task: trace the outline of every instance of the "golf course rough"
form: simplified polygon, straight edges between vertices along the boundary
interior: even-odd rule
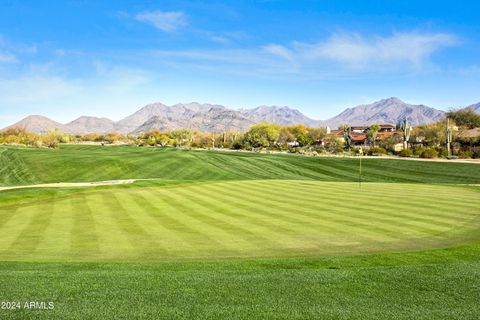
[[[363,185],[358,184],[358,158],[333,159],[298,156],[125,147],[63,146],[58,150],[0,147],[0,187],[65,182],[90,182],[123,179],[152,179],[129,184],[88,187],[32,188],[0,191],[0,301],[53,301],[54,310],[0,310],[0,319],[102,318],[106,319],[157,318],[294,319],[478,319],[480,315],[480,186],[480,166],[473,164],[439,163],[380,159],[363,159]]]

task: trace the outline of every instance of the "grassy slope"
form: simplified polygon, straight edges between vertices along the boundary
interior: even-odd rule
[[[192,151],[170,149],[122,147],[65,146],[58,150],[10,148],[0,147],[0,185],[13,185],[68,181],[92,181],[135,178],[157,178],[179,180],[220,180],[243,179],[310,179],[328,181],[358,181],[358,159],[346,158],[313,158],[291,155],[271,155],[247,153]],[[426,162],[385,159],[363,159],[363,179],[367,181],[390,182],[453,183],[480,183],[480,166],[471,164]]]
[[[478,319],[480,292],[480,251],[478,241],[464,246],[441,250],[341,257],[296,258],[158,263],[154,262],[132,263],[62,263],[0,262],[0,300],[41,301],[56,301],[55,311],[0,311],[0,319],[49,319],[54,318],[77,319],[94,318],[113,319],[152,318],[200,318],[250,319],[254,318],[313,319],[325,318],[332,319]],[[195,179],[237,180],[266,178],[287,179],[312,179],[336,181],[356,181],[356,159],[320,159],[290,156],[270,156],[250,154],[231,154],[128,148],[107,149],[69,146],[59,151],[41,150],[0,149],[0,184],[7,185],[62,181],[83,181],[125,178],[155,177],[184,180]],[[365,179],[371,181],[445,183],[480,183],[480,167],[472,165],[430,163],[373,159],[364,161]],[[29,211],[25,203],[52,197],[70,199],[65,207],[82,206],[81,201],[74,200],[79,190],[15,190],[1,193],[3,206],[22,203],[20,211]],[[17,245],[28,244],[35,247],[42,230],[33,227],[33,222],[50,221],[46,228],[53,230],[56,226],[48,216],[48,205],[43,213],[32,213],[22,226],[12,226],[25,237],[18,238]],[[431,220],[431,228],[436,228],[451,223],[461,225],[461,221],[444,220],[442,209],[436,218],[434,211],[411,220],[404,218],[398,226],[394,221],[380,217],[385,228],[404,228],[409,225],[423,224],[423,232],[427,231],[425,223]],[[139,192],[175,188],[179,181],[164,181],[162,189],[154,182],[144,182],[130,186],[85,190],[83,195],[97,197],[106,191],[137,192],[138,185],[152,187]],[[83,225],[81,229],[56,227],[59,234],[77,234],[78,239],[64,244],[69,250],[84,250],[76,245],[88,243],[80,236],[88,236],[91,224],[79,214],[71,216]],[[465,187],[439,187],[444,193],[432,198],[432,206],[447,204],[452,196],[460,202],[464,192],[478,192]],[[313,199],[311,203],[297,202],[297,206],[314,206],[315,195],[302,195]],[[190,192],[201,185],[188,182]],[[217,193],[210,189],[206,191],[225,196],[222,187]],[[211,206],[209,210],[221,212],[221,207]],[[114,229],[122,229],[121,222],[112,225]],[[274,193],[269,200],[282,201]],[[233,182],[225,187],[230,187],[247,182]],[[147,197],[147,202],[157,204],[156,200]],[[397,213],[396,219],[409,212]],[[426,192],[421,199],[432,197]],[[255,195],[242,192],[242,197]],[[156,224],[152,223],[144,227],[153,228]],[[479,211],[474,206],[469,213]],[[195,204],[183,202],[187,207]],[[54,215],[62,215],[58,209]],[[278,187],[282,182],[273,182]]]

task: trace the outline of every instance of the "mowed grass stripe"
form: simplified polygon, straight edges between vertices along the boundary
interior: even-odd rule
[[[226,184],[222,183],[213,183],[203,187],[218,193],[222,193],[224,197],[228,202],[233,204],[237,208],[241,208],[250,212],[252,216],[258,217],[262,217],[259,222],[263,227],[274,231],[281,236],[287,234],[298,234],[299,230],[303,232],[307,231],[319,233],[323,233],[326,231],[333,231],[342,233],[342,229],[316,221],[309,215],[299,214],[291,215],[298,208],[298,204],[286,203],[286,205],[280,204],[264,196],[263,190],[253,191],[250,187],[246,188],[236,187],[231,183]]]
[[[33,173],[26,164],[18,152],[13,149],[0,149],[0,177],[3,177],[0,180],[2,184],[17,183],[22,184],[26,184],[31,183],[36,180]]]
[[[233,180],[260,179],[344,181],[358,181],[359,158],[339,158],[309,157],[293,155],[284,155],[207,151],[191,151],[171,149],[123,147],[111,147],[63,145],[59,150],[31,149],[0,146],[0,151],[5,150],[0,156],[10,169],[0,171],[0,185],[12,185],[67,181],[92,181],[135,178],[156,178],[182,180]],[[480,183],[480,166],[474,164],[442,163],[401,160],[374,159],[368,158],[363,161],[363,181],[394,182],[440,183]]]
[[[291,209],[287,206],[280,206],[269,200],[254,198],[260,196],[261,192],[254,193],[245,189],[237,190],[229,185],[228,187],[217,183],[213,183],[207,187],[223,194],[236,208],[240,208],[248,211],[252,215],[266,217],[260,220],[261,226],[275,232],[278,239],[284,239],[288,234],[289,238],[284,243],[287,247],[298,246],[303,246],[314,247],[325,246],[331,232],[334,232],[340,238],[348,236],[344,232],[344,228],[335,223],[327,223],[315,221],[310,216],[299,214],[291,215],[299,207]],[[314,241],[306,245],[304,238],[309,235],[322,240],[321,243]],[[360,236],[361,240],[365,240],[369,237],[364,236]],[[283,229],[286,232],[278,232]],[[348,234],[349,239],[351,234]]]
[[[256,195],[246,201],[239,193],[235,194],[231,192],[226,188],[224,183],[210,183],[205,185],[193,187],[195,193],[202,195],[206,197],[214,195],[218,196],[215,206],[219,208],[227,208],[227,214],[241,220],[247,220],[251,228],[257,232],[271,234],[275,234],[279,236],[295,232],[296,226],[294,225],[302,222],[296,219],[290,219],[287,216],[279,217],[275,211],[259,203]]]
[[[164,213],[170,221],[175,220],[174,226],[177,230],[180,225],[187,233],[191,243],[200,249],[207,248],[213,245],[219,249],[223,246],[221,240],[211,233],[212,229],[202,221],[193,215],[190,208],[184,206],[175,199],[170,198],[167,194],[165,194],[163,189],[159,190],[149,188],[145,190],[148,194],[166,207]]]
[[[189,250],[194,250],[196,241],[196,237],[191,236],[201,234],[196,230],[190,227],[189,224],[185,224],[178,220],[171,217],[169,213],[169,205],[162,205],[164,206],[158,205],[160,196],[156,193],[153,197],[151,190],[145,189],[136,190],[134,194],[131,194],[132,199],[137,203],[138,207],[147,211],[150,215],[162,229],[165,230],[165,234],[170,235],[174,240],[177,246],[185,247]],[[200,236],[203,241],[205,237]]]
[[[327,191],[322,193],[323,199],[331,201],[338,201],[338,196],[343,193],[348,192],[352,194],[347,201],[355,203],[364,203],[368,205],[372,203],[378,203],[378,207],[392,209],[391,211],[386,210],[389,215],[395,215],[394,211],[398,209],[396,205],[391,203],[404,203],[409,206],[408,210],[401,211],[403,215],[409,215],[412,219],[439,220],[441,224],[449,225],[457,220],[458,216],[453,216],[450,210],[454,210],[456,203],[462,203],[462,208],[468,209],[472,209],[471,213],[462,209],[462,216],[467,220],[478,216],[478,209],[480,206],[480,202],[473,193],[468,197],[458,197],[454,194],[452,197],[452,189],[447,188],[451,192],[440,193],[434,192],[435,197],[434,200],[422,199],[413,208],[411,205],[413,199],[417,198],[417,193],[409,193],[405,194],[404,189],[410,187],[407,185],[388,185],[383,188],[380,193],[372,194],[368,189],[374,185],[370,184],[364,184],[363,189],[354,184],[340,184],[344,186],[333,184],[328,187]],[[293,191],[299,194],[299,197],[305,198],[311,195],[311,187],[298,187]],[[275,181],[269,189],[272,190],[279,185]],[[409,212],[413,209],[422,214]],[[388,198],[388,202],[382,201],[382,198]],[[446,188],[436,187],[442,191]],[[431,193],[435,190],[425,189]],[[448,201],[441,200],[448,197]],[[280,189],[282,187],[280,182]]]
[[[449,207],[452,203],[452,200],[461,202],[463,207],[470,207],[476,209],[479,205],[474,201],[478,198],[473,195],[470,192],[479,192],[480,190],[471,188],[469,193],[452,193],[453,189],[438,185],[415,185],[415,192],[408,191],[411,186],[411,184],[387,184],[380,192],[377,190],[374,195],[388,198],[394,200],[401,200],[406,198],[411,201],[415,201],[422,205],[429,206],[429,197],[435,197],[435,204],[441,204]],[[365,183],[360,186],[357,184],[348,183],[339,185],[337,184],[332,184],[330,188],[338,190],[338,192],[350,191],[352,192],[356,191],[364,197],[371,197],[368,190],[375,190],[379,184],[374,182],[372,183]],[[378,199],[371,199],[374,201],[378,201]],[[459,187],[457,188],[464,188],[464,186]],[[421,192],[419,196],[419,191]]]
[[[119,198],[120,193],[113,192],[109,194],[104,194],[103,200],[109,205],[112,212],[112,215],[118,227],[123,233],[126,238],[128,238],[137,255],[142,258],[150,258],[151,254],[167,255],[168,251],[159,244],[156,240],[145,228],[146,222],[143,216],[137,212],[133,212],[131,209],[129,198]]]
[[[10,245],[8,249],[11,252],[20,252],[24,255],[33,255],[45,236],[45,232],[49,225],[54,212],[56,203],[55,201],[55,197],[53,197],[52,201],[45,205],[41,206],[39,211],[32,207],[27,207],[27,210],[31,210],[33,213],[28,216],[28,223],[24,225],[23,229],[17,235],[14,241]]]
[[[388,185],[380,192],[371,193],[372,185],[366,184],[355,193],[356,186],[352,185],[341,188],[335,185],[331,186],[328,190],[337,191],[332,193],[323,193],[325,201],[332,203],[338,202],[338,195],[345,191],[346,188],[353,188],[353,195],[347,200],[364,207],[373,212],[377,211],[387,217],[398,217],[405,223],[413,223],[420,224],[425,223],[429,229],[433,220],[435,225],[442,226],[450,228],[452,225],[460,225],[469,221],[474,218],[478,217],[478,209],[480,206],[480,201],[476,200],[475,194],[470,195],[470,200],[476,201],[476,203],[465,204],[463,196],[457,199],[454,193],[452,196],[452,189],[448,195],[449,201],[445,203],[442,199],[447,197],[447,193],[443,194],[429,190],[435,197],[431,200],[424,197],[421,201],[417,201],[415,206],[411,205],[413,199],[417,198],[417,194],[405,193],[403,189],[408,189],[409,185]],[[456,213],[456,203],[462,203],[461,217]],[[443,187],[433,187],[442,191]],[[371,203],[377,203],[377,206],[372,207]],[[389,201],[382,201],[385,196]]]
[[[18,236],[28,223],[30,218],[30,216],[34,214],[34,212],[28,210],[28,208],[17,206],[9,206],[9,207],[0,211],[0,252],[3,254],[8,254],[9,250],[8,249]],[[14,252],[11,254],[15,254]]]
[[[182,196],[182,192],[181,188],[173,188],[171,189],[166,189],[162,192],[168,200],[166,201],[175,201],[184,214],[197,221],[197,225],[203,227],[206,233],[211,235],[220,241],[222,247],[231,251],[235,254],[238,254],[239,242],[242,242],[239,248],[254,249],[256,246],[241,237],[237,236],[242,230],[242,228],[226,221],[204,212],[202,207],[191,201],[186,197]]]
[[[209,192],[208,187],[203,188],[196,187],[192,188],[176,188],[176,192],[183,197],[184,201],[190,202],[196,206],[207,216],[209,221],[220,222],[219,226],[224,228],[224,230],[240,241],[247,242],[250,247],[248,250],[266,246],[273,247],[279,246],[279,243],[274,240],[278,238],[273,236],[271,230],[267,230],[267,232],[260,232],[256,229],[256,224],[251,222],[250,215],[240,213],[237,208],[233,208],[230,206],[220,205],[226,201],[221,194],[214,194],[219,197],[213,197],[213,193]],[[204,190],[204,192],[198,189]]]
[[[90,206],[90,202],[84,192],[80,192],[77,196],[71,197],[69,203],[73,222],[70,231],[70,250],[72,256],[88,254],[95,256],[99,255],[101,251],[99,240],[96,228],[96,223]]]
[[[429,162],[422,164],[414,160],[405,160],[405,159],[393,161],[386,159],[363,159],[364,167],[369,175],[372,170],[384,173],[388,173],[391,177],[395,177],[399,181],[405,182],[405,176],[409,176],[417,182],[432,183],[441,175],[451,181],[450,183],[468,183],[476,180],[468,168],[468,164],[460,163],[453,163]],[[470,167],[473,171],[478,173],[480,168]],[[403,163],[399,163],[398,161],[403,161]],[[449,164],[449,168],[445,166]]]
[[[61,197],[55,196],[55,203],[49,225],[45,229],[43,238],[36,249],[35,253],[30,258],[48,258],[49,260],[62,259],[63,257],[70,256],[71,248],[71,243],[70,239],[71,235],[70,231],[73,225],[73,219],[72,210],[73,208],[70,203],[69,199],[61,199]]]
[[[352,219],[359,218],[366,221],[371,219],[375,219],[375,225],[379,227],[384,226],[383,230],[389,233],[393,231],[398,232],[405,232],[409,234],[413,232],[417,233],[434,234],[444,232],[451,229],[451,224],[445,222],[443,227],[436,222],[432,224],[431,219],[427,222],[418,221],[414,214],[410,215],[411,220],[406,220],[404,215],[394,213],[394,211],[407,212],[410,208],[400,204],[392,205],[382,202],[379,198],[372,202],[364,200],[361,195],[357,196],[350,196],[347,202],[339,203],[337,195],[346,190],[336,190],[328,189],[323,191],[322,197],[315,201],[321,204],[317,205],[307,198],[312,194],[303,192],[297,189],[290,192],[297,194],[306,200],[303,210],[308,211],[312,209],[321,211],[326,210],[332,210],[336,206],[336,210],[346,209],[352,213],[348,216]],[[275,190],[281,192],[282,188],[278,186],[269,188],[269,192]],[[377,203],[377,206],[371,206],[371,203]],[[277,201],[281,201],[281,198],[276,197]],[[354,203],[355,205],[349,205],[348,202]],[[356,220],[359,224],[364,222]],[[269,197],[274,197],[270,192]]]
[[[10,216],[11,209],[18,208],[18,212],[9,219],[0,230],[0,245],[7,245],[7,249],[0,252],[0,258],[7,260],[121,260],[136,261],[184,258],[209,258],[311,255],[396,250],[410,250],[464,243],[475,236],[471,231],[480,226],[480,212],[474,208],[480,204],[479,191],[474,188],[401,184],[364,183],[360,193],[357,183],[320,182],[308,180],[246,180],[237,181],[161,184],[150,183],[117,187],[42,191],[44,201],[13,206],[11,200],[6,207],[0,207],[0,216]],[[39,243],[34,249],[30,243],[18,242],[19,236],[35,226],[47,224],[45,230],[38,229],[33,240]],[[97,237],[98,246],[76,246],[76,242],[88,237],[88,231],[93,238]],[[427,208],[417,201],[416,205],[421,211],[412,208],[409,199],[426,199]],[[448,194],[453,203],[447,206],[437,204],[436,198],[445,198]],[[41,191],[37,190],[25,190],[18,194],[27,198]],[[48,223],[39,213],[46,210],[54,211]],[[54,209],[47,209],[50,205],[47,200],[49,194],[54,195]],[[25,251],[8,249],[16,241]],[[2,235],[6,227],[11,228],[14,235]],[[467,205],[458,199],[470,199]],[[6,199],[16,192],[7,192]],[[441,210],[441,217],[433,216]]]
[[[463,204],[461,212],[457,212],[455,203],[462,203],[462,201],[454,197],[450,196],[450,201],[446,206],[438,203],[443,196],[433,193],[435,198],[427,199],[424,194],[420,193],[423,198],[422,201],[416,201],[414,207],[411,200],[416,198],[417,194],[405,194],[404,189],[408,189],[409,186],[388,185],[385,189],[395,188],[400,196],[388,196],[388,201],[383,201],[382,198],[386,192],[379,192],[374,196],[367,190],[362,190],[358,195],[351,198],[351,201],[369,210],[373,213],[377,212],[381,215],[384,208],[383,215],[387,217],[396,218],[403,223],[416,225],[424,228],[433,230],[437,229],[441,232],[450,230],[453,227],[460,226],[478,216],[478,210],[470,212]],[[332,202],[336,201],[335,193],[328,198]],[[367,189],[376,186],[365,185],[364,188]],[[372,203],[378,204],[375,208],[371,208]]]
[[[154,198],[147,199],[145,196],[141,195],[139,190],[130,191],[121,193],[121,198],[128,198],[128,200],[131,205],[132,212],[134,212],[136,216],[142,216],[143,225],[147,232],[167,251],[169,255],[175,255],[171,253],[176,251],[180,248],[187,251],[193,251],[191,245],[177,232],[173,231],[165,226],[162,222],[161,217],[164,217],[163,210],[160,210],[151,203],[156,199]]]
[[[348,213],[348,208],[339,208],[338,201],[335,205],[327,206],[323,204],[319,206],[311,206],[312,201],[305,198],[295,197],[296,191],[285,185],[281,188],[276,188],[277,194],[272,193],[272,188],[268,188],[268,192],[264,187],[258,187],[254,192],[247,189],[254,189],[252,182],[245,182],[250,186],[243,192],[245,197],[249,197],[249,193],[256,194],[264,192],[265,200],[263,201],[269,202],[271,206],[277,206],[287,212],[294,212],[295,216],[303,216],[309,218],[309,222],[321,227],[326,227],[331,229],[344,230],[345,233],[360,235],[364,238],[377,239],[381,235],[390,240],[395,240],[399,238],[391,229],[383,227],[381,223],[372,224],[368,220],[345,214]],[[294,203],[284,200],[289,198],[302,200],[298,203]],[[301,202],[301,210],[298,209]]]
[[[100,245],[102,249],[104,259],[119,258],[126,258],[124,259],[135,257],[132,253],[135,253],[136,245],[128,235],[128,233],[122,227],[122,223],[117,220],[121,218],[122,212],[118,211],[116,207],[110,205],[111,196],[110,192],[105,193],[101,192],[96,193],[92,192],[90,195],[89,193],[86,200],[90,202],[90,206],[95,209],[93,214],[96,224],[96,229]]]

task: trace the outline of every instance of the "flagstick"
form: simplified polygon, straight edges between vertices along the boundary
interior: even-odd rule
[[[362,169],[362,159],[363,151],[361,147],[359,151],[360,156],[359,161],[359,188],[361,188],[361,184],[362,180],[361,181]]]

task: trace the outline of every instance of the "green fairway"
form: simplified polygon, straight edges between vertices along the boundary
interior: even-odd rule
[[[172,180],[224,180],[269,179],[341,181],[358,181],[359,160],[355,158],[336,158],[308,157],[297,155],[275,155],[235,152],[190,151],[186,150],[153,148],[143,148],[123,146],[115,147],[65,145],[58,150],[44,149],[10,148],[0,146],[0,186],[7,185],[35,184],[53,182],[73,182],[139,178],[158,178]],[[367,158],[362,161],[363,180],[373,182],[438,183],[459,183],[480,184],[480,165],[457,163],[443,163],[389,159],[377,159]]]
[[[132,319],[136,318],[169,319],[479,319],[480,313],[480,187],[466,184],[480,184],[480,166],[473,164],[443,163],[382,159],[364,159],[362,185],[358,181],[358,158],[332,158],[127,147],[63,146],[58,150],[0,147],[0,186],[9,186],[59,182],[80,182],[120,179],[154,179],[126,185],[66,188],[32,188],[0,191],[0,301],[54,301],[55,310],[0,310],[0,319]]]
[[[474,239],[480,223],[480,188],[378,183],[364,183],[361,188],[355,183],[276,180],[252,180],[206,183],[188,183],[164,186],[92,189],[62,195],[55,191],[47,196],[0,207],[0,258],[11,260],[159,260],[171,258],[206,258],[288,256],[355,253],[392,250],[406,250],[444,246]]]

